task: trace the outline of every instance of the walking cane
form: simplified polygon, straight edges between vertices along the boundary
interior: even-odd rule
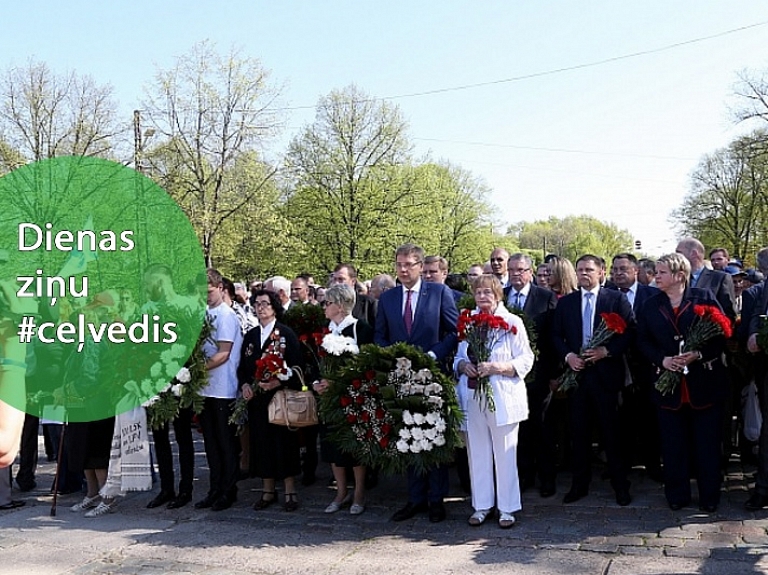
[[[58,490],[62,460],[65,435],[67,427],[67,423],[65,418],[60,436],[57,457],[56,471],[53,486],[53,499],[50,511],[50,517],[56,517],[57,504]]]

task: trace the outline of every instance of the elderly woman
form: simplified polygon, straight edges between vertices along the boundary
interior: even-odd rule
[[[355,486],[350,513],[359,516],[365,509],[365,483],[366,469],[351,456],[342,452],[327,439],[327,431],[324,427],[321,437],[322,460],[330,463],[337,486],[336,498],[325,509],[325,513],[335,513],[351,500],[347,492],[347,483],[346,468],[351,467],[354,475]],[[328,328],[331,334],[352,338],[359,346],[373,342],[373,328],[363,321],[355,319],[351,314],[356,298],[354,290],[346,284],[333,284],[326,292],[323,304],[326,317],[329,321]],[[324,393],[333,383],[323,379],[314,383],[314,390],[320,394]]]
[[[243,396],[248,402],[248,418],[250,437],[250,474],[263,479],[262,497],[253,505],[255,510],[265,509],[277,501],[276,480],[283,479],[285,491],[285,511],[295,511],[298,507],[294,477],[300,473],[300,448],[297,434],[286,427],[270,423],[268,419],[268,406],[276,391],[281,388],[301,389],[302,385],[295,368],[303,369],[303,358],[298,338],[290,328],[279,322],[284,310],[277,295],[271,291],[257,290],[255,294],[254,307],[259,324],[244,336],[238,372],[238,376]],[[285,365],[293,370],[291,377],[284,381],[268,372],[256,379],[257,360],[271,354],[282,355]]]
[[[670,394],[664,395],[655,388],[651,392],[658,409],[664,467],[665,496],[671,509],[678,510],[688,505],[691,499],[690,470],[695,469],[699,495],[699,506],[702,511],[714,512],[719,504],[721,481],[719,462],[723,401],[728,391],[726,371],[721,359],[725,346],[725,337],[717,336],[706,341],[699,349],[682,353],[681,349],[697,316],[693,307],[700,305],[710,306],[721,309],[710,290],[689,287],[691,267],[687,259],[680,254],[674,253],[660,257],[656,264],[656,285],[661,291],[647,300],[638,313],[638,344],[645,357],[662,373],[667,370],[681,374],[680,382]]]
[[[520,422],[528,418],[527,394],[524,379],[533,365],[534,357],[523,322],[504,308],[502,287],[494,275],[484,274],[473,283],[473,292],[477,307],[475,313],[493,314],[502,318],[509,327],[491,343],[489,360],[475,363],[470,359],[467,340],[460,343],[453,367],[460,376],[457,390],[461,407],[466,415],[469,462],[472,488],[472,504],[475,511],[469,519],[470,526],[482,525],[496,504],[499,511],[499,527],[510,528],[515,522],[514,513],[522,509],[517,466],[517,445]],[[469,388],[469,378],[489,377],[495,406],[493,410]]]

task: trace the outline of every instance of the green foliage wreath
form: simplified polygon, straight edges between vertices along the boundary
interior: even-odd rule
[[[436,465],[451,461],[454,448],[460,444],[458,430],[462,417],[455,394],[454,382],[442,373],[435,361],[415,347],[401,343],[384,348],[374,345],[367,345],[342,368],[326,393],[321,396],[319,408],[321,417],[330,427],[330,440],[335,442],[341,450],[355,456],[363,465],[377,467],[385,473],[399,473],[412,466],[420,473]]]

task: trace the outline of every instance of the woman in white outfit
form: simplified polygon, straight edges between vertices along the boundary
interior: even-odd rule
[[[493,275],[485,274],[477,279],[473,289],[477,308],[474,313],[489,313],[502,317],[511,329],[489,339],[495,339],[488,361],[474,363],[470,360],[466,340],[460,343],[453,367],[459,376],[458,391],[460,405],[466,416],[467,440],[472,489],[472,504],[475,511],[469,519],[470,526],[482,525],[495,506],[499,509],[499,527],[510,528],[515,522],[514,513],[522,509],[517,468],[517,449],[519,422],[528,418],[528,406],[524,379],[533,365],[534,357],[523,322],[504,307],[502,287]],[[489,377],[495,409],[490,408],[484,398],[475,398],[475,389],[469,389],[469,378]]]

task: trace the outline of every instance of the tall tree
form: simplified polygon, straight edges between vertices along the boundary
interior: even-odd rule
[[[371,98],[353,85],[319,99],[315,121],[304,129],[290,144],[286,160],[287,169],[292,178],[288,199],[287,212],[298,224],[302,240],[306,242],[313,267],[328,271],[339,261],[352,262],[362,268],[378,269],[391,261],[392,251],[386,240],[394,231],[395,215],[411,193],[403,184],[402,175],[397,169],[408,161],[409,144],[406,134],[406,123],[397,107]]]
[[[268,73],[256,59],[242,57],[234,50],[224,57],[216,52],[210,43],[204,42],[195,46],[189,54],[179,58],[171,70],[159,71],[143,105],[143,115],[155,131],[156,147],[163,147],[163,161],[151,166],[153,176],[162,181],[173,180],[175,186],[169,191],[184,208],[198,231],[207,265],[211,265],[217,235],[228,220],[241,210],[251,205],[276,173],[276,168],[264,165],[259,177],[232,193],[231,171],[242,154],[256,152],[266,139],[274,135],[280,126],[280,121],[273,105],[279,92],[268,83]]]
[[[7,144],[27,161],[36,161],[57,156],[72,155],[114,157],[116,153],[115,146],[120,143],[125,127],[119,122],[112,87],[108,85],[99,85],[89,76],[71,72],[60,74],[53,72],[45,63],[30,61],[25,67],[10,67],[0,78],[0,130]]]
[[[563,218],[550,217],[547,221],[523,222],[513,225],[510,229],[510,235],[516,238],[521,248],[531,253],[540,254],[541,258],[550,252],[567,258],[574,262],[579,256],[589,253],[608,259],[617,253],[632,250],[632,236],[628,231],[619,229],[615,224],[603,222],[591,216],[583,215]]]
[[[430,163],[407,167],[410,174],[408,202],[398,212],[398,241],[414,241],[425,248],[428,253],[444,256],[452,269],[463,270],[472,263],[486,260],[495,242],[492,231],[491,218],[493,210],[487,199],[488,187],[469,171],[446,162]]]
[[[765,245],[768,238],[768,227],[765,223],[768,212],[768,145],[765,131],[757,131],[752,134],[737,139],[728,146],[704,157],[691,175],[690,189],[681,206],[673,212],[672,219],[684,234],[697,237],[707,246],[725,246],[734,255],[746,256]]]

